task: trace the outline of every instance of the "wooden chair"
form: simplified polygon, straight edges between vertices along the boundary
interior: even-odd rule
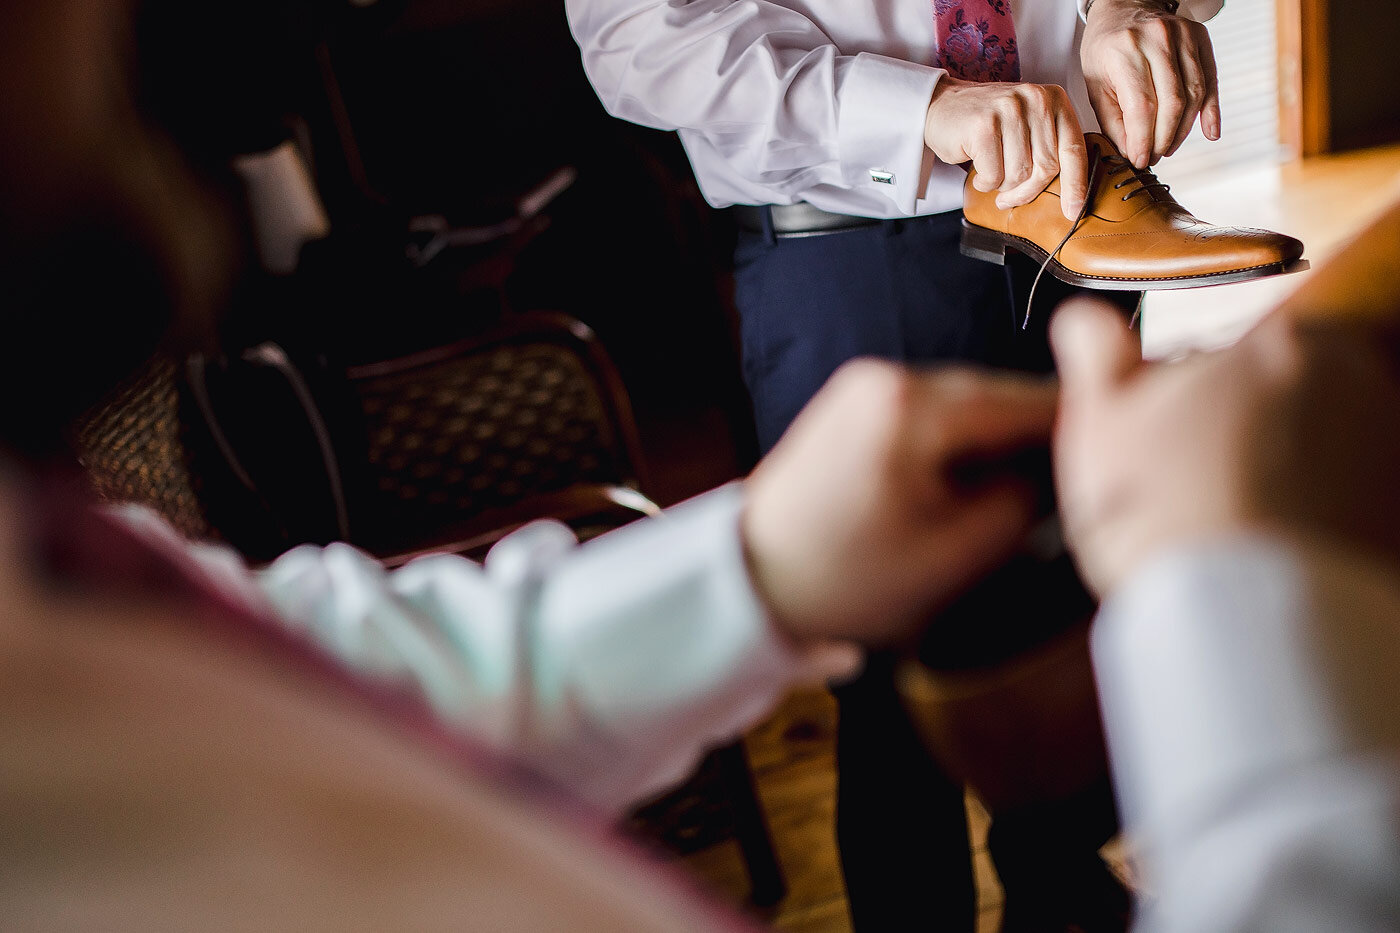
[[[535,313],[509,316],[490,334],[401,358],[352,367],[345,375],[362,426],[364,448],[357,475],[346,474],[354,541],[394,564],[427,549],[474,554],[526,522],[545,517],[560,519],[584,530],[612,527],[660,510],[644,493],[645,475],[629,401],[618,377],[590,329],[563,315]]]
[[[238,362],[254,374],[214,386],[209,361],[195,357],[182,369],[171,357],[156,357],[83,418],[73,432],[81,460],[101,497],[150,505],[188,536],[249,542],[245,529],[230,528],[230,513],[252,511],[267,513],[252,544],[270,555],[302,540],[338,537],[369,550],[392,568],[424,553],[451,552],[478,559],[499,539],[530,521],[551,517],[568,523],[585,539],[661,510],[645,494],[645,470],[627,396],[615,370],[588,327],[561,314],[516,314],[486,335],[404,357],[352,367],[334,394],[315,391],[327,380],[302,373],[276,344],[252,348]],[[754,902],[771,905],[786,889],[741,742],[716,750],[703,767],[710,787],[723,798],[750,874]],[[322,462],[301,470],[299,483],[284,484],[275,453],[291,443]],[[299,517],[304,501],[315,500],[323,519],[309,524]],[[265,418],[284,426],[270,436],[257,430]],[[300,445],[285,437],[293,429],[307,434]],[[216,500],[238,495],[237,507]]]

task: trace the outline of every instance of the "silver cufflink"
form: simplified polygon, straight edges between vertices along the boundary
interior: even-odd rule
[[[893,185],[895,182],[895,175],[887,171],[872,169],[869,172],[870,180],[875,183]]]

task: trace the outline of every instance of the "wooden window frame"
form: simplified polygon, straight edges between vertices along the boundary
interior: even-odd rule
[[[1328,32],[1328,0],[1278,0],[1277,15],[1279,52],[1280,138],[1295,158],[1319,155],[1332,150],[1330,107]]]

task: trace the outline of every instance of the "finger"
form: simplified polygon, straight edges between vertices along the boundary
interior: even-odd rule
[[[973,162],[977,175],[973,182],[974,187],[985,194],[997,190],[1002,187],[1005,177],[1005,166],[1003,161],[1000,123],[995,117],[975,146],[976,152],[973,157]]]
[[[1014,205],[1005,202],[1006,193],[1020,186],[1031,176],[1033,169],[1033,157],[1031,137],[1025,114],[1018,112],[1003,116],[1001,138],[1003,162],[1006,175],[1000,188],[1002,195],[997,198],[997,207],[1006,208]]]
[[[1148,164],[1154,164],[1171,151],[1181,124],[1185,119],[1188,132],[1195,115],[1188,112],[1187,93],[1174,49],[1153,44],[1143,50],[1150,69],[1156,104],[1152,130],[1152,148]]]
[[[1127,152],[1126,130],[1121,107],[1110,85],[1096,80],[1086,82],[1091,102],[1101,131],[1122,151]]]
[[[1062,306],[1052,318],[1050,335],[1064,396],[1093,397],[1109,393],[1141,365],[1141,351],[1118,310],[1106,302],[1090,299],[1075,299]]]
[[[1157,101],[1148,63],[1140,57],[1136,61],[1122,60],[1110,69],[1116,97],[1123,115],[1124,129],[1124,140],[1120,145],[1121,151],[1137,168],[1144,169],[1150,166],[1155,128]]]
[[[1306,326],[1287,315],[1275,312],[1268,315],[1252,328],[1237,345],[1238,352],[1260,367],[1275,383],[1286,383],[1298,379],[1303,372],[1309,349],[1315,350],[1325,345],[1329,336],[1335,339],[1339,332],[1328,333],[1316,329],[1310,335]],[[1351,362],[1353,372],[1359,356],[1354,356]]]
[[[1206,92],[1201,112],[1201,124],[1203,133],[1208,139],[1219,140],[1222,132],[1222,122],[1219,95],[1218,69],[1208,31],[1202,25],[1197,34],[1198,61],[1202,69]]]
[[[1083,209],[1088,195],[1088,155],[1083,133],[1072,107],[1066,107],[1059,112],[1057,132],[1059,152],[1061,205],[1067,219],[1076,220]]]
[[[1184,92],[1186,96],[1186,105],[1171,146],[1163,155],[1169,156],[1175,153],[1189,137],[1198,116],[1202,118],[1202,126],[1204,132],[1204,107],[1207,97],[1207,84],[1204,70],[1199,61],[1200,51],[1193,38],[1182,43],[1178,51],[1178,67]]]
[[[1048,441],[1056,415],[1058,388],[1047,380],[986,373],[961,369],[946,369],[919,374],[911,399],[914,405],[907,420],[908,440],[924,470],[940,474],[955,461],[966,459],[987,459],[989,455],[1011,452]]]
[[[1053,88],[1042,88],[1035,91],[1029,104],[1027,126],[1031,140],[1032,170],[1027,180],[1003,196],[1010,206],[1028,204],[1044,191],[1060,172],[1058,132],[1059,128],[1058,112],[1069,102],[1061,99],[1061,92]]]

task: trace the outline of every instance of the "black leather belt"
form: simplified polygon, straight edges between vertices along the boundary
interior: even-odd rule
[[[881,219],[828,212],[803,202],[790,205],[735,205],[731,210],[739,228],[750,232],[765,233],[765,213],[771,213],[773,234],[778,238],[789,238],[818,236],[855,228],[878,225]]]

